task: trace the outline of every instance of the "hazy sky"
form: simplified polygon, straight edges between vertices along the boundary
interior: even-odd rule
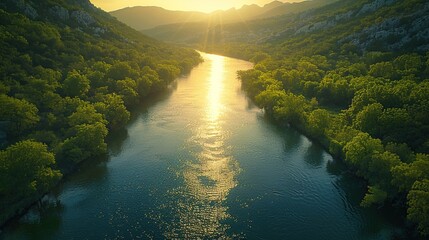
[[[254,4],[263,5],[271,2],[275,0],[89,0],[95,5],[101,8],[106,11],[110,11],[126,7],[137,6],[159,6],[171,10],[199,11],[210,12],[216,10],[221,9],[225,10],[234,7],[238,8],[246,4]],[[297,2],[303,0],[279,0],[285,2]]]

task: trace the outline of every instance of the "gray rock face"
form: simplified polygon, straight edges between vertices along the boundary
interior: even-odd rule
[[[373,12],[384,6],[389,5],[395,2],[397,0],[376,0],[374,1],[364,5],[359,11],[357,15],[360,15]]]
[[[85,26],[87,27],[96,23],[96,22],[93,17],[86,12],[84,11],[79,10],[77,11],[73,11],[71,14],[71,19],[72,19],[78,23],[80,25]]]
[[[429,3],[419,11],[405,17],[407,18],[396,17],[387,19],[382,22],[366,28],[359,32],[350,35],[338,42],[343,43],[349,41],[362,50],[366,50],[370,45],[376,42],[385,42],[388,47],[386,48],[392,51],[399,50],[407,45],[426,43],[429,41],[429,17],[427,13],[429,10]],[[429,49],[429,44],[424,44],[415,46],[418,50],[425,51]]]
[[[21,0],[15,2],[16,6],[20,11],[20,12],[26,16],[31,19],[34,19],[38,17],[39,15],[36,9],[31,6],[28,2]]]
[[[49,11],[52,16],[54,16],[59,19],[63,21],[68,21],[70,19],[70,15],[67,9],[64,8],[60,6],[53,6]]]

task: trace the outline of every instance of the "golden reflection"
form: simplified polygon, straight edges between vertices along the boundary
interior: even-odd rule
[[[211,74],[210,74],[207,98],[208,103],[208,107],[207,112],[208,110],[207,118],[208,116],[209,121],[213,122],[217,121],[221,112],[222,104],[221,99],[223,91],[224,63],[224,57],[220,56],[212,55],[207,56],[212,61],[211,70]]]
[[[222,125],[222,113],[223,104],[222,100],[224,79],[224,58],[220,56],[208,55],[205,60],[211,62],[211,75],[208,80],[207,101],[205,115],[187,145],[194,146],[201,150],[193,153],[195,160],[189,161],[183,171],[184,186],[175,193],[185,196],[178,201],[177,214],[179,219],[178,224],[171,229],[167,235],[168,238],[205,239],[222,238],[227,238],[226,231],[229,227],[224,221],[230,217],[225,201],[230,191],[237,185],[236,176],[240,170],[237,162],[228,152],[229,148],[224,141],[227,134]]]

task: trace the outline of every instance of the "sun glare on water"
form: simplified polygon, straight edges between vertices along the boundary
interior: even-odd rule
[[[206,62],[210,62],[210,75],[205,79],[201,79],[201,81],[206,81],[206,89],[200,89],[206,93],[206,99],[202,99],[204,109],[201,116],[201,121],[199,125],[195,127],[192,137],[189,140],[188,144],[197,150],[191,154],[196,158],[188,160],[183,171],[184,186],[178,189],[180,196],[189,196],[185,199],[179,200],[178,205],[177,215],[179,219],[178,224],[172,227],[170,231],[166,233],[167,238],[179,238],[184,237],[192,239],[212,239],[221,236],[225,236],[228,226],[223,222],[231,217],[225,202],[230,191],[237,185],[236,176],[240,169],[238,163],[234,158],[229,151],[230,147],[226,142],[227,131],[224,127],[225,95],[224,90],[226,82],[225,65],[225,57],[207,54],[205,56]]]
[[[215,55],[209,55],[209,57],[212,62],[211,73],[209,81],[209,92],[207,96],[207,100],[209,105],[207,111],[208,120],[212,122],[217,121],[222,110],[222,106],[221,97],[223,89],[224,62],[224,57]]]

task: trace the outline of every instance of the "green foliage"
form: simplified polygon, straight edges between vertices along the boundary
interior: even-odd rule
[[[25,202],[46,191],[55,183],[61,175],[57,169],[68,173],[74,165],[86,159],[106,153],[105,139],[109,130],[123,128],[131,117],[128,109],[139,103],[146,96],[164,90],[170,81],[189,70],[201,61],[199,54],[193,50],[164,44],[148,38],[124,25],[99,9],[90,7],[75,1],[40,1],[30,0],[20,3],[10,0],[0,1],[0,58],[2,62],[0,66],[0,122],[7,127],[7,143],[12,144],[0,153],[0,200],[10,212],[15,212],[11,205],[22,199]],[[92,23],[84,24],[74,19],[65,20],[53,11],[54,7],[62,7],[70,12],[78,10],[88,14],[84,20]],[[16,7],[19,4],[30,5],[39,16],[30,16],[24,8]],[[46,150],[53,150],[57,153],[58,165],[56,165],[54,155]],[[34,140],[47,144],[36,143]]]
[[[122,99],[122,97],[114,93],[110,94],[104,96],[102,102],[95,103],[95,109],[99,112],[103,114],[108,122],[108,127],[111,129],[116,129],[121,127],[125,125],[128,121],[130,117],[130,112],[126,108]]]
[[[382,115],[383,107],[380,103],[373,103],[363,108],[356,116],[355,120],[353,124],[354,127],[364,132],[370,133],[373,136],[379,137],[380,133],[379,128],[380,128],[379,121],[379,117]]]
[[[274,111],[278,119],[289,123],[296,124],[302,123],[305,119],[305,111],[310,107],[308,103],[303,96],[299,96],[292,94],[287,94],[279,101],[279,105],[274,108]]]
[[[324,109],[316,109],[310,113],[307,119],[308,124],[310,132],[315,136],[320,137],[325,136],[325,132],[328,128],[329,130],[330,120],[330,116],[328,111]]]
[[[356,13],[369,1],[340,1],[300,17],[286,16],[248,23],[248,28],[239,28],[237,23],[225,27],[221,45],[209,46],[212,51],[244,59],[250,59],[256,64],[252,70],[238,72],[243,88],[267,114],[282,123],[287,122],[323,145],[335,156],[344,160],[349,167],[368,182],[369,191],[362,202],[363,207],[393,201],[406,205],[401,199],[409,192],[416,181],[420,182],[428,180],[429,126],[429,54],[424,51],[427,42],[414,38],[413,34],[406,35],[411,38],[409,44],[400,43],[404,38],[380,34],[388,24],[387,32],[399,29],[426,29],[424,24],[416,25],[417,19],[423,19],[427,14],[422,9],[426,1],[397,1],[365,14],[345,14],[352,12]],[[413,221],[427,227],[427,218],[413,217]],[[235,29],[233,38],[228,40],[228,31]],[[238,34],[247,36],[246,40],[235,39]],[[423,201],[416,201],[415,209],[422,207]],[[428,234],[424,227],[420,227],[422,233]],[[271,36],[265,35],[271,31]]]
[[[372,65],[370,65],[370,69],[369,74],[374,77],[382,77],[388,79],[392,79],[395,75],[393,64],[390,62],[380,62]]]
[[[40,119],[38,115],[38,111],[37,107],[25,100],[21,100],[1,94],[0,97],[0,121],[7,121],[10,123],[10,127],[8,129],[8,133],[12,135],[12,136],[16,136],[25,132],[34,127],[38,123]]]
[[[107,73],[107,77],[112,79],[115,80],[122,80],[126,78],[135,78],[139,75],[138,74],[135,70],[134,71],[128,63],[124,62],[117,62],[110,67]]]
[[[410,190],[413,184],[417,181],[421,181],[425,179],[429,179],[429,154],[417,154],[414,161],[408,164],[407,163],[403,163],[393,168],[392,171],[393,178],[392,183],[399,188],[400,191],[406,192]]]
[[[380,154],[384,152],[383,146],[380,140],[372,138],[369,134],[365,133],[360,133],[356,136],[349,142],[345,145],[344,150],[346,157],[345,159],[349,164],[357,169],[359,175],[368,178],[370,175],[368,171],[370,169],[370,165],[373,160],[374,155]]]
[[[71,161],[75,163],[78,163],[91,157],[103,154],[105,154],[107,150],[107,146],[104,140],[107,135],[108,131],[106,127],[103,123],[98,122],[94,124],[83,124],[75,126],[77,131],[75,136],[69,138],[64,141],[60,148],[60,154],[62,161]]]
[[[368,192],[365,196],[361,203],[361,206],[366,207],[368,207],[374,204],[379,204],[383,203],[386,199],[387,197],[387,193],[376,186],[369,186],[368,188]]]
[[[107,123],[102,114],[98,113],[95,109],[93,105],[88,104],[86,105],[82,105],[78,106],[75,112],[71,114],[68,118],[69,125],[71,126],[75,126],[83,124],[94,124],[99,122],[105,124]]]
[[[90,83],[86,76],[83,76],[75,70],[73,70],[67,74],[67,76],[63,83],[63,90],[66,96],[75,97],[82,97],[89,91],[90,87]]]
[[[5,150],[0,152],[0,196],[15,200],[37,193],[43,193],[51,188],[60,179],[61,174],[58,170],[54,170],[51,168],[55,163],[54,154],[47,150],[47,146],[41,143],[27,140],[28,141],[22,141],[10,146]]]
[[[120,80],[116,81],[116,87],[117,91],[121,96],[124,100],[124,102],[126,106],[131,106],[135,105],[138,101],[137,84],[135,81],[127,77],[123,80]]]
[[[414,183],[408,195],[408,202],[409,206],[408,211],[408,218],[412,221],[416,222],[420,231],[422,235],[427,236],[429,235],[429,218],[428,220],[429,212],[429,179],[425,179],[422,181],[418,181]]]
[[[167,82],[167,83],[170,82],[179,76],[180,72],[180,69],[177,67],[173,65],[167,64],[159,64],[157,67],[157,71],[160,78],[161,79]]]

